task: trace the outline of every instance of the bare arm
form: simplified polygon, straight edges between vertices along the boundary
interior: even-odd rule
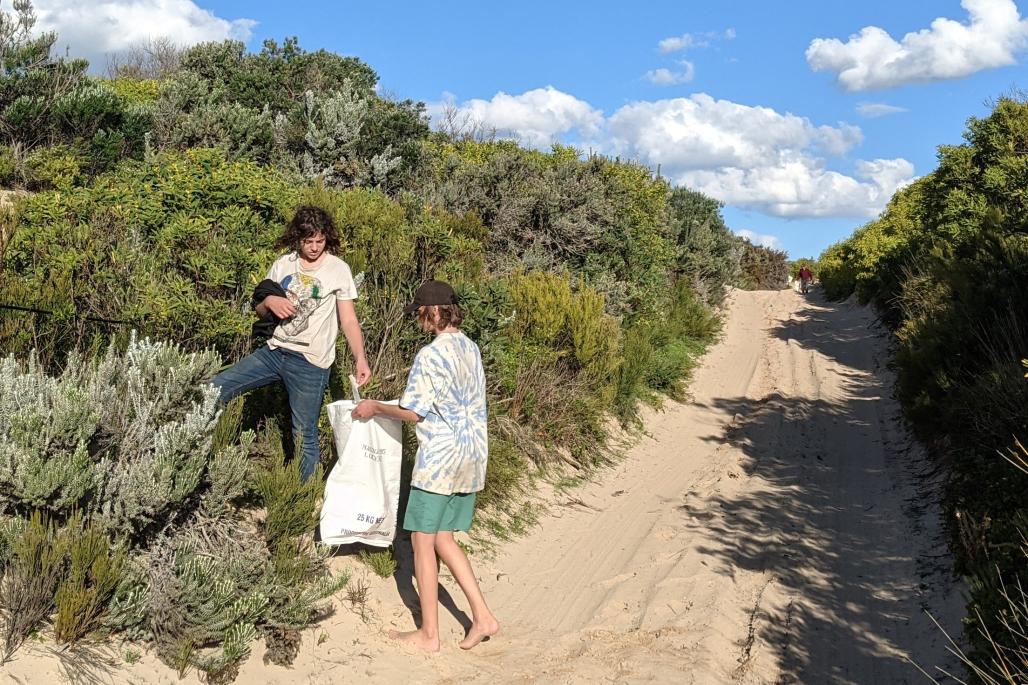
[[[399,421],[418,423],[424,419],[414,411],[392,404],[388,404],[373,400],[366,399],[361,401],[353,411],[351,415],[355,418],[363,420],[372,418],[376,416],[382,416]]]
[[[349,300],[337,300],[337,311],[340,325],[348,344],[349,348],[355,359],[355,375],[359,386],[364,384],[371,378],[371,371],[366,359],[363,335],[356,313],[353,301]]]

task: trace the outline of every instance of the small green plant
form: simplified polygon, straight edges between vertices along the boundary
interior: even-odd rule
[[[322,468],[319,464],[313,476],[305,482],[302,478],[299,457],[285,462],[284,454],[280,451],[256,478],[256,488],[267,511],[264,523],[264,532],[270,548],[276,549],[288,541],[311,532],[317,523],[318,503],[322,494]],[[298,451],[303,440],[297,440]]]
[[[366,623],[370,620],[371,614],[368,604],[370,597],[370,591],[371,587],[366,577],[362,577],[346,585],[345,598],[349,605],[350,609],[360,617],[362,621]]]
[[[391,577],[395,574],[397,567],[397,563],[393,555],[392,547],[387,549],[373,552],[368,550],[361,550],[358,555],[360,560],[366,564],[376,575],[382,578],[387,578]]]
[[[53,612],[56,592],[64,572],[68,545],[67,540],[53,520],[38,510],[29,519],[21,534],[12,541],[12,556],[0,587],[0,618],[2,618],[0,663],[5,663],[24,641]]]
[[[82,525],[81,520],[73,519],[65,530],[68,540],[70,562],[67,574],[58,587],[55,599],[57,614],[54,624],[54,632],[57,642],[67,644],[75,642],[101,626],[109,603],[121,581],[127,558],[124,547],[114,547],[101,528],[94,524]]]
[[[143,653],[138,649],[130,647],[123,654],[123,659],[127,665],[134,665],[140,662]]]

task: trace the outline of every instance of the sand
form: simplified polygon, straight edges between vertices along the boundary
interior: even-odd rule
[[[937,665],[956,668],[926,610],[957,636],[963,608],[959,586],[951,577],[929,463],[901,424],[888,369],[888,336],[867,308],[784,291],[732,293],[723,338],[707,355],[691,386],[692,400],[645,413],[647,431],[619,463],[573,491],[558,493],[537,526],[521,539],[499,546],[491,559],[472,557],[486,596],[503,625],[502,634],[468,653],[456,648],[467,620],[465,600],[451,578],[442,578],[452,609],[441,611],[443,649],[433,656],[391,643],[384,635],[389,628],[410,629],[416,599],[407,567],[393,579],[378,579],[351,559],[332,560],[367,579],[370,597],[364,619],[339,597],[334,615],[305,634],[300,654],[291,669],[263,664],[261,644],[240,670],[239,683],[694,683],[928,683],[907,659],[912,658],[932,672]],[[183,683],[148,653],[131,666],[118,645],[59,655],[45,644],[29,643],[0,674],[1,682]],[[199,682],[193,672],[183,682]]]

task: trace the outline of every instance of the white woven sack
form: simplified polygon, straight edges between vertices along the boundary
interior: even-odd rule
[[[334,435],[338,458],[327,479],[320,523],[321,541],[326,544],[345,544],[358,542],[381,547],[391,546],[396,528],[402,454],[402,427],[400,422],[382,417],[361,421],[352,419],[351,414],[359,399],[354,383],[354,400],[343,400],[331,403],[326,407]]]

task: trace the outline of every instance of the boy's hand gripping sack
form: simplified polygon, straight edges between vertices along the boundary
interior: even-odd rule
[[[351,376],[353,399],[329,403],[326,408],[333,431],[338,458],[327,479],[320,524],[321,541],[327,544],[345,544],[357,542],[382,547],[391,546],[396,528],[402,453],[402,424],[382,416],[363,421],[353,419],[351,413],[360,399],[356,384]]]

